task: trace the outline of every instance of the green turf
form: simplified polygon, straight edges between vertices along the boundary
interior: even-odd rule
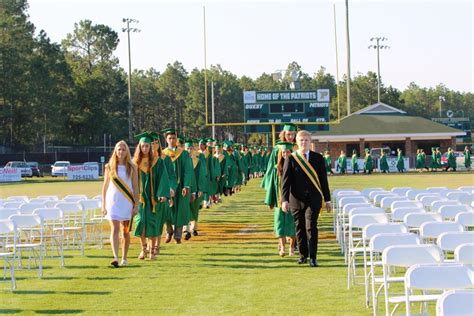
[[[66,252],[66,268],[60,269],[56,259],[46,259],[43,279],[37,279],[35,271],[17,271],[17,291],[9,292],[9,282],[0,282],[0,313],[56,314],[60,313],[119,314],[247,314],[251,315],[272,314],[367,315],[372,311],[365,309],[363,289],[361,284],[350,290],[346,289],[347,270],[339,250],[331,234],[332,216],[324,215],[320,221],[320,239],[318,257],[321,267],[316,269],[298,266],[294,257],[277,257],[277,244],[272,234],[273,213],[261,204],[264,194],[256,180],[250,183],[241,193],[225,198],[225,202],[202,212],[201,236],[195,237],[181,245],[164,244],[157,262],[141,262],[136,258],[139,248],[135,237],[130,252],[130,265],[125,268],[114,269],[108,267],[111,252],[107,244],[104,249],[88,248],[84,258],[74,251]],[[463,185],[472,185],[472,174],[429,174],[354,176],[330,177],[331,188],[352,188],[408,186],[416,187],[439,186],[457,187]],[[95,195],[100,193],[101,182],[44,182],[31,180],[26,184],[0,185],[0,197],[11,195],[80,194]]]

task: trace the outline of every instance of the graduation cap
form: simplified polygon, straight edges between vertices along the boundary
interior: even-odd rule
[[[139,134],[135,135],[135,140],[136,138],[139,142],[151,144],[154,139],[154,134],[156,134],[157,133],[147,132],[149,131]]]
[[[217,141],[216,140],[212,138],[207,138],[207,140],[205,140],[209,143],[213,143]]]
[[[365,152],[369,152],[370,151],[369,148],[365,148]]]
[[[181,133],[180,132],[177,136],[177,139],[180,141],[184,142],[185,140],[185,138],[183,134]]]
[[[152,139],[152,141],[158,141],[160,140],[159,137],[158,133],[154,132],[149,132],[150,135]]]
[[[216,144],[215,147],[216,149],[220,149],[221,147],[221,145],[220,144]]]
[[[193,139],[188,139],[186,140],[185,141],[185,148],[193,147]]]
[[[278,142],[277,144],[281,149],[286,151],[287,150],[291,150],[289,151],[293,150],[293,143],[287,142]]]
[[[176,130],[173,128],[165,128],[167,129],[163,129],[159,132],[163,133],[166,136],[170,134],[177,134]]]
[[[229,147],[233,146],[233,142],[229,140],[225,140],[223,143],[223,147],[225,148],[229,148]]]
[[[198,142],[199,144],[200,145],[206,145],[208,141],[208,139],[206,138],[201,138],[201,140],[200,138]]]
[[[298,129],[297,125],[293,123],[284,123],[283,127],[283,131],[295,131],[295,133]]]

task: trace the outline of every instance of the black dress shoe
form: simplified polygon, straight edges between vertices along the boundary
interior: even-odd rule
[[[185,240],[189,240],[191,237],[191,233],[189,232],[185,232],[185,237],[184,238]]]
[[[310,259],[310,266],[313,267],[318,267],[318,264],[316,259]]]
[[[307,257],[300,257],[298,261],[298,264],[306,264],[307,262]]]
[[[194,230],[193,232],[193,236],[198,236],[199,234],[197,230]]]

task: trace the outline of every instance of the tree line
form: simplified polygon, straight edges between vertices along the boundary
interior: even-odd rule
[[[49,145],[76,145],[93,146],[102,144],[104,134],[115,140],[128,139],[128,107],[127,74],[114,54],[119,42],[118,33],[109,26],[85,20],[75,23],[74,28],[60,43],[53,42],[44,30],[37,31],[29,19],[27,0],[1,0],[0,5],[0,141],[0,146],[10,147],[16,150],[38,150],[45,142]],[[171,127],[175,127],[189,137],[211,134],[211,128],[205,126],[205,70],[196,68],[188,72],[178,60],[168,64],[162,73],[153,68],[132,71],[133,132]],[[332,99],[330,107],[332,120],[337,118],[337,87],[335,78],[323,66],[311,73],[305,72],[297,62],[291,62],[281,80],[275,80],[271,74],[264,73],[255,79],[245,76],[239,77],[218,65],[211,66],[207,71],[207,101],[209,114],[211,102],[211,81],[214,86],[216,123],[243,122],[243,110],[242,91],[247,90],[281,90],[289,88],[292,70],[300,71],[301,89],[329,89]],[[404,91],[382,84],[381,91],[381,101],[406,111],[410,114],[430,118],[439,116],[440,96],[445,97],[441,108],[454,110],[455,115],[471,115],[474,107],[474,93],[453,91],[441,83],[433,88],[421,87],[412,82]],[[351,81],[351,95],[352,113],[377,101],[377,76],[373,71],[365,74],[358,73]],[[243,127],[225,126],[216,128],[217,138],[222,140],[230,133],[241,142],[244,138]],[[346,78],[339,81],[340,117],[346,116]]]

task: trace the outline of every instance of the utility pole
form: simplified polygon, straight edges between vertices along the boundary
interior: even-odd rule
[[[351,98],[350,89],[351,77],[350,56],[350,46],[349,25],[349,9],[348,0],[345,0],[346,12],[346,38],[347,60],[347,85],[346,83],[347,89],[347,115],[348,117],[351,113]]]
[[[380,104],[380,88],[381,84],[380,69],[380,60],[379,53],[380,49],[389,49],[390,47],[386,45],[380,45],[380,42],[387,41],[388,39],[384,37],[374,37],[370,39],[371,42],[375,42],[375,44],[372,44],[367,48],[372,49],[372,48],[377,50],[377,72],[378,92],[378,101]]]
[[[126,23],[126,27],[121,29],[123,32],[127,32],[128,42],[128,50],[129,62],[128,81],[128,87],[129,119],[129,123],[128,134],[129,142],[132,143],[133,141],[133,118],[132,109],[131,86],[131,55],[130,36],[130,32],[139,32],[141,31],[137,28],[130,27],[130,23],[138,23],[139,21],[134,19],[128,18],[123,18],[123,22]]]

